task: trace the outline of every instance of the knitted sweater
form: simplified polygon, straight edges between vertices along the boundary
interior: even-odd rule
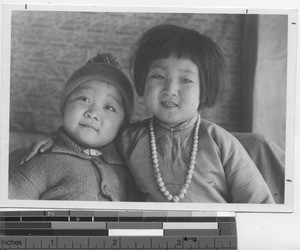
[[[130,173],[115,149],[114,144],[111,143],[99,149],[102,154],[101,156],[91,156],[84,153],[82,148],[69,138],[62,129],[60,129],[53,146],[50,150],[42,154],[39,154],[26,163],[11,174],[9,180],[9,199],[30,199],[53,200],[108,201],[123,201],[132,199],[126,195],[132,194],[134,182]]]
[[[207,121],[202,119],[199,130],[198,148],[195,167],[190,185],[185,196],[180,202],[247,203],[275,203],[270,191],[262,176],[253,162],[243,147],[236,138],[216,124]],[[158,160],[163,181],[167,189],[174,195],[179,193],[184,183],[189,165],[191,152],[193,143],[193,134],[197,117],[196,115],[193,119],[173,129],[169,129],[163,124],[154,119],[154,130],[156,142]],[[168,201],[160,190],[156,178],[152,161],[150,144],[149,125],[149,118],[147,120],[130,124],[127,128],[122,131],[119,141],[116,145],[125,158],[126,162],[135,178],[138,188],[145,193],[148,201],[168,202]]]

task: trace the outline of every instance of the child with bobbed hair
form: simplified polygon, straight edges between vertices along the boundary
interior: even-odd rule
[[[224,70],[225,65],[222,52],[216,43],[208,37],[192,29],[169,24],[163,24],[148,29],[137,42],[130,60],[130,71],[138,94],[144,98],[145,105],[154,116],[141,122],[131,123],[121,129],[120,136],[115,137],[117,148],[123,156],[135,179],[137,186],[144,194],[147,201],[152,202],[186,202],[209,203],[274,203],[274,199],[268,187],[261,174],[244,148],[234,136],[218,125],[203,119],[200,115],[202,108],[213,106],[219,99],[223,90]],[[42,141],[33,151],[39,149],[46,141]]]
[[[213,40],[192,29],[169,24],[164,24],[148,29],[141,37],[137,43],[131,58],[131,73],[137,93],[144,98],[145,104],[154,116],[141,122],[132,123],[122,130],[121,136],[117,138],[119,151],[123,154],[140,190],[145,193],[148,201],[165,202],[171,201],[178,202],[255,203],[274,203],[273,197],[267,185],[259,171],[243,147],[235,137],[219,126],[202,118],[200,114],[202,108],[213,106],[221,95],[223,87],[223,78],[225,64],[221,50]]]
[[[131,174],[123,160],[116,150],[113,140],[122,126],[126,125],[131,118],[133,106],[133,91],[131,83],[124,73],[119,68],[119,62],[109,53],[102,53],[89,60],[86,64],[75,71],[66,83],[61,97],[60,108],[62,116],[63,126],[58,131],[52,148],[43,154],[39,154],[16,169],[9,177],[9,199],[67,200],[88,201],[127,201],[132,199],[134,195],[134,181]]]

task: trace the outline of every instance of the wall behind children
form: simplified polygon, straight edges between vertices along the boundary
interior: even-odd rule
[[[12,15],[11,56],[10,132],[10,151],[22,146],[28,146],[36,137],[52,134],[61,126],[61,119],[59,109],[59,99],[66,79],[79,67],[98,52],[111,52],[118,57],[124,66],[124,71],[128,75],[128,59],[132,46],[142,32],[150,27],[163,23],[170,23],[193,28],[210,37],[220,46],[224,53],[227,65],[226,84],[222,100],[215,107],[203,111],[202,116],[222,126],[229,131],[252,132],[258,132],[266,135],[284,148],[285,138],[285,107],[286,69],[286,18],[282,16],[269,16],[226,14],[138,13],[104,13],[35,11],[14,11]],[[135,96],[136,102],[133,120],[139,120],[149,117],[150,113],[146,109],[141,98]],[[274,107],[278,114],[274,116]]]

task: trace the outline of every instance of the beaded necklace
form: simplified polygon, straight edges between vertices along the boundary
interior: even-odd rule
[[[155,137],[153,126],[153,118],[150,119],[149,127],[150,129],[150,141],[151,147],[152,159],[154,170],[156,174],[156,179],[160,190],[169,201],[177,202],[184,197],[191,182],[195,166],[195,163],[198,146],[198,133],[200,124],[200,120],[199,115],[198,115],[196,124],[194,132],[193,143],[191,154],[189,167],[187,173],[185,180],[185,182],[179,194],[175,195],[171,194],[169,190],[166,188],[162,178],[158,161],[157,155],[157,151]]]

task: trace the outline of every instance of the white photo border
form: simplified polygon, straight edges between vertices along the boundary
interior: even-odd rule
[[[19,4],[2,4],[2,49],[1,53],[2,57],[1,66],[1,124],[0,173],[1,188],[0,201],[0,206],[6,208],[21,208],[76,209],[125,210],[161,210],[165,211],[172,210],[203,211],[223,211],[246,212],[292,212],[293,188],[294,143],[295,127],[295,104],[296,82],[296,29],[297,11],[290,9],[277,9],[213,8],[187,7],[183,8],[172,7],[118,6],[75,5]],[[9,131],[10,82],[11,14],[13,10],[28,11],[64,11],[87,12],[148,12],[189,13],[240,14],[279,14],[288,15],[288,65],[287,80],[286,145],[285,198],[284,204],[245,204],[197,203],[175,203],[129,202],[99,202],[67,201],[52,201],[12,200],[8,199]]]

